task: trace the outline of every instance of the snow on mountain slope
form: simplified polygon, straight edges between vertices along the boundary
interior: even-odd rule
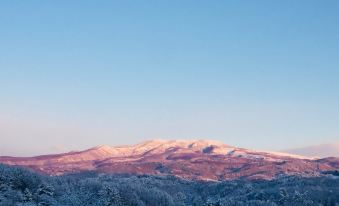
[[[280,174],[288,174],[310,176],[319,175],[321,171],[334,170],[338,169],[337,159],[324,159],[320,161],[293,155],[278,153],[257,151],[234,147],[220,142],[207,140],[150,140],[139,144],[128,146],[108,146],[104,145],[91,148],[87,150],[62,154],[48,155],[33,157],[0,157],[0,162],[11,165],[17,165],[27,167],[39,172],[51,175],[59,175],[67,173],[86,171],[95,171],[109,173],[120,173],[173,175],[185,178],[194,179],[211,179],[215,180],[224,179],[244,178],[261,179],[270,179]]]

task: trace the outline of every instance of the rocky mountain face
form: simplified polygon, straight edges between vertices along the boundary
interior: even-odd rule
[[[22,166],[44,174],[53,175],[60,175],[70,173],[86,171],[94,171],[106,173],[152,174],[153,175],[174,175],[180,177],[189,179],[210,180],[219,180],[243,178],[254,179],[271,179],[282,174],[289,175],[316,176],[325,171],[332,171],[339,170],[339,158],[312,159],[300,156],[278,153],[262,152],[239,148],[227,145],[220,142],[204,140],[189,141],[187,140],[153,140],[130,146],[99,146],[83,151],[51,155],[47,155],[32,157],[0,157],[0,162],[5,164]]]

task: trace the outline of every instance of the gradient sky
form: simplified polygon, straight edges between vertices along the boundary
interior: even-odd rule
[[[235,146],[268,150],[276,150],[339,141],[339,1],[293,1],[188,1],[21,1],[9,0],[0,2],[0,155],[32,155],[83,149],[102,144],[114,145],[137,143],[144,140],[157,138],[174,139],[216,139]]]

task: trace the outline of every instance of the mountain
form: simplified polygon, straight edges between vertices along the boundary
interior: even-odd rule
[[[307,156],[312,157],[317,157],[321,158],[330,157],[339,157],[339,143],[334,143],[332,144],[324,144],[311,146],[307,147],[291,149],[283,151],[284,152],[292,154]]]
[[[339,158],[323,159],[315,159],[281,153],[277,153],[263,152],[234,147],[220,142],[207,140],[151,140],[139,144],[128,146],[98,146],[87,150],[60,154],[38,156],[34,157],[0,157],[0,162],[5,164],[22,166],[44,174],[53,175],[58,175],[86,171],[95,171],[103,173],[118,173],[141,174],[164,175],[173,175],[184,178],[190,179],[213,180],[245,178],[252,179],[271,179],[281,174],[290,175],[313,176],[319,175],[324,171],[331,171],[339,169]]]

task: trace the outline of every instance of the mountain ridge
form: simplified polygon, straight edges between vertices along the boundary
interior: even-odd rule
[[[22,166],[49,175],[59,175],[77,172],[88,171],[94,171],[106,173],[156,174],[165,175],[173,175],[184,178],[191,179],[208,179],[212,180],[225,179],[247,178],[252,179],[271,179],[281,174],[293,175],[312,176],[320,175],[322,171],[333,170],[338,170],[338,159],[323,159],[322,161],[305,157],[273,152],[267,152],[251,150],[228,145],[218,141],[210,140],[149,140],[138,144],[130,145],[115,146],[101,145],[84,150],[58,154],[44,155],[32,157],[0,157],[0,163]]]
[[[339,157],[339,142],[334,142],[336,143],[332,143],[313,145],[305,147],[294,148],[285,150],[282,151],[293,154],[294,154],[307,156],[319,158],[332,157]]]

